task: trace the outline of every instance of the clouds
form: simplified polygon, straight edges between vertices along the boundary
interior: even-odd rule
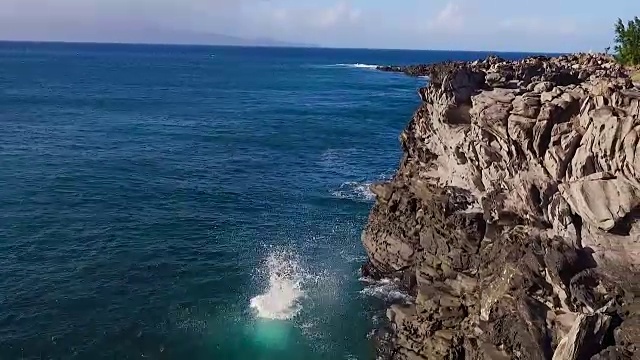
[[[0,38],[53,40],[110,41],[166,41],[168,31],[178,31],[188,33],[219,33],[254,38],[270,37],[295,42],[315,43],[327,46],[356,47],[528,50],[569,51],[603,47],[611,43],[611,25],[616,18],[632,12],[640,13],[640,4],[626,0],[610,0],[605,4],[591,0],[585,0],[579,5],[572,1],[536,0],[536,5],[521,3],[515,4],[510,0],[403,0],[399,2],[376,0],[75,0],[0,0]]]
[[[439,32],[443,31],[456,32],[463,30],[465,19],[465,14],[461,5],[456,2],[448,2],[437,14],[434,18],[427,23],[428,24],[427,29],[434,32]]]
[[[499,27],[507,31],[513,31],[541,35],[575,35],[582,31],[574,19],[561,19],[557,20],[551,19],[513,17],[504,20],[499,23]]]
[[[600,50],[610,44],[612,38],[611,25],[617,16],[616,7],[628,8],[629,4],[621,0],[610,0],[605,11],[596,11],[597,7],[603,5],[589,4],[590,0],[586,0],[577,10],[576,4],[551,0],[537,0],[535,5],[524,3],[516,4],[507,0],[449,0],[438,2],[439,7],[430,11],[430,15],[423,22],[415,21],[418,25],[413,28],[422,40],[419,44],[421,48],[493,50],[510,51],[558,52]],[[589,13],[585,14],[582,9],[590,9]],[[635,6],[640,12],[640,2]]]
[[[359,20],[362,13],[360,9],[355,9],[351,7],[349,3],[343,1],[337,3],[332,7],[321,9],[317,16],[312,18],[312,23],[321,28],[329,28],[341,25],[342,24],[351,24],[355,23]]]
[[[262,1],[258,6],[245,7],[243,15],[243,24],[251,24],[251,29],[243,25],[242,36],[252,36],[251,32],[265,34],[277,38],[295,42],[320,44],[326,46],[356,46],[359,42],[363,47],[368,41],[367,36],[372,33],[372,24],[376,24],[371,16],[375,13],[368,9],[356,6],[353,1],[343,0],[332,0],[319,2],[303,1],[295,3],[283,0]]]
[[[173,0],[1,0],[0,5],[0,19],[11,22],[19,28],[21,21],[37,20],[57,22],[65,21],[69,23],[80,22],[87,20],[95,21],[97,25],[111,24],[115,25],[134,21],[148,25],[154,24],[158,25],[167,24],[183,26],[189,26],[189,21],[198,21],[198,19],[205,19],[215,14],[237,16],[242,5],[245,1],[219,0],[187,0],[183,1]]]
[[[287,28],[295,28],[300,30],[307,29],[325,30],[357,24],[361,17],[362,13],[360,9],[352,7],[350,3],[346,1],[339,1],[333,4],[321,6],[310,6],[303,3],[285,6],[274,1],[270,2],[263,2],[259,12],[255,16],[272,20],[270,26],[279,26]]]
[[[217,33],[248,37],[271,37],[303,42],[333,43],[340,33],[353,31],[365,32],[365,28],[357,28],[363,12],[348,0],[313,2],[296,2],[289,0],[0,0],[0,38],[87,41],[161,41],[168,31],[187,33]]]

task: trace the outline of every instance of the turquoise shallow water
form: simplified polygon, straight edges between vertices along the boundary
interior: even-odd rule
[[[0,43],[0,296],[0,359],[370,359],[373,347],[367,336],[379,317],[385,289],[360,283],[358,269],[365,257],[359,239],[372,200],[366,185],[391,175],[400,157],[398,136],[419,101],[414,91],[426,80],[379,72],[358,64],[397,64],[483,57],[478,53],[348,50]]]

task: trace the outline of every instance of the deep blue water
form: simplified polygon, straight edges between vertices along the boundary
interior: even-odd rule
[[[371,294],[378,289],[359,282],[358,269],[365,257],[359,239],[371,205],[367,184],[390,175],[396,167],[401,153],[397,139],[419,101],[414,91],[426,81],[347,64],[399,64],[485,57],[480,53],[358,50],[0,43],[0,359],[370,359],[373,347],[367,336],[382,308],[382,301]],[[284,308],[251,308],[251,298],[264,294],[263,305],[273,300],[284,301]],[[269,320],[274,314],[289,319]]]

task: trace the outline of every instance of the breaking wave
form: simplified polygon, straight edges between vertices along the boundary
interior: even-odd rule
[[[378,65],[366,64],[358,63],[355,63],[351,64],[337,64],[334,66],[341,67],[359,68],[370,69],[377,69]]]

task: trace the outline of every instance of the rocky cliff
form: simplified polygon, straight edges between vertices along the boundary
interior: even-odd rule
[[[388,309],[389,327],[379,332],[379,357],[387,359],[640,359],[640,201],[640,93],[620,66],[607,57],[595,55],[577,55],[554,58],[538,57],[512,62],[493,57],[472,63],[450,63],[424,67],[432,81],[418,92],[423,102],[401,136],[404,157],[392,181],[371,186],[377,198],[362,238],[370,260],[362,269],[366,276],[397,278],[416,300],[408,304],[394,304]]]

